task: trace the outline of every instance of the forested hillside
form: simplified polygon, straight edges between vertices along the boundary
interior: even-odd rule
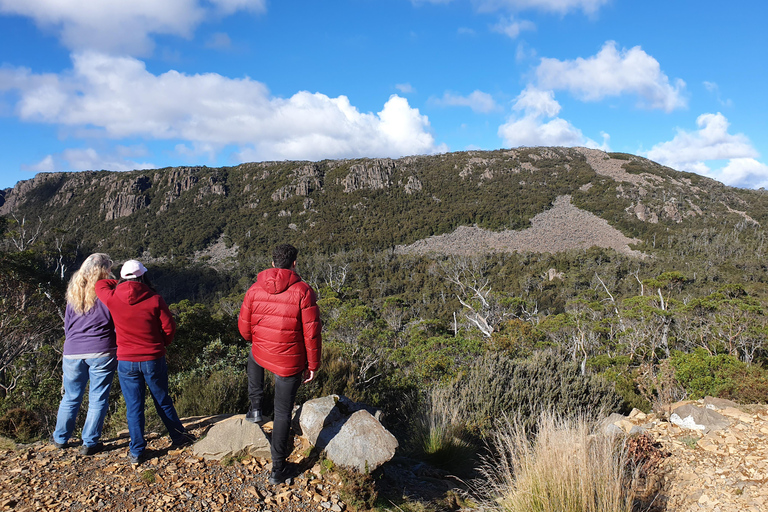
[[[475,226],[496,231],[528,228],[533,217],[551,208],[557,198],[569,194],[574,205],[603,219],[630,238],[639,238],[638,249],[650,253],[667,235],[745,222],[762,224],[768,213],[765,195],[761,192],[733,189],[697,175],[680,173],[636,156],[576,148],[530,148],[376,160],[250,163],[228,168],[177,168],[117,173],[107,171],[41,174],[6,191],[0,202],[0,214],[41,221],[48,229],[56,227],[62,240],[127,258],[146,252],[154,258],[188,257],[220,240],[228,247],[236,247],[240,262],[287,237],[306,250],[331,254],[345,249],[381,250],[454,231],[458,226]]]
[[[108,252],[116,261],[142,257],[159,292],[170,302],[180,327],[168,358],[178,409],[185,415],[242,412],[247,407],[244,367],[247,348],[235,328],[241,299],[258,271],[270,265],[269,250],[285,240],[300,247],[298,271],[318,292],[324,324],[323,368],[317,381],[300,390],[300,400],[335,392],[384,408],[390,417],[409,418],[392,426],[406,451],[437,464],[449,464],[482,446],[500,413],[516,414],[532,429],[540,411],[648,410],[660,402],[709,394],[750,402],[768,401],[768,346],[766,248],[767,199],[764,192],[734,189],[697,175],[681,173],[636,156],[576,148],[525,148],[384,160],[252,163],[229,168],[181,168],[115,173],[105,171],[40,175],[5,192],[0,208],[2,299],[0,390],[0,431],[28,417],[30,432],[11,432],[18,437],[43,435],[53,419],[60,377],[62,287],[89,252]],[[119,428],[124,417],[117,396],[110,428]],[[604,243],[608,236],[623,240],[618,246]],[[587,223],[597,228],[579,231]]]

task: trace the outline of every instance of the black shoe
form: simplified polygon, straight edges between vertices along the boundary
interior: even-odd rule
[[[290,485],[292,480],[293,469],[290,464],[286,464],[284,467],[277,469],[273,469],[270,474],[268,478],[268,483],[272,485],[279,485],[286,484]]]
[[[250,409],[245,416],[245,420],[254,423],[262,423],[263,419],[261,412],[261,410],[257,409]]]
[[[138,465],[142,463],[143,461],[143,454],[138,455],[140,456],[135,456],[129,453],[128,458],[129,462],[133,465]]]
[[[268,479],[268,483],[272,485],[279,485],[286,484],[290,485],[291,481],[291,477],[289,477],[283,473],[278,471],[272,471]]]
[[[67,447],[67,443],[62,443],[56,442],[51,436],[50,441],[50,443],[56,447],[58,449],[63,449]]]
[[[171,448],[175,449],[184,447],[193,444],[196,440],[195,436],[186,432],[182,437],[172,442]]]
[[[96,454],[103,450],[103,444],[100,442],[93,446],[81,445],[80,450],[79,448],[79,453],[84,456],[91,456]]]

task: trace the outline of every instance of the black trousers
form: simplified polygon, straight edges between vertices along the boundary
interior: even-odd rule
[[[273,426],[271,445],[271,451],[273,470],[280,470],[284,467],[286,459],[290,453],[289,438],[292,412],[298,389],[303,379],[303,371],[295,375],[287,377],[275,376],[275,388]],[[253,355],[249,352],[247,368],[249,398],[251,403],[251,408],[261,410],[264,393],[264,369],[253,359]]]

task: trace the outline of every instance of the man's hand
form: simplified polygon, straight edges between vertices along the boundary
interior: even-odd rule
[[[304,372],[304,379],[301,383],[308,383],[315,379],[315,371],[307,369]]]

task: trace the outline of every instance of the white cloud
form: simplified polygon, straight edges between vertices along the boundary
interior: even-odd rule
[[[605,142],[601,145],[590,139],[584,137],[581,131],[565,120],[558,117],[561,107],[554,97],[553,91],[545,91],[529,86],[517,97],[513,109],[518,112],[522,112],[521,116],[511,116],[507,122],[499,127],[498,133],[507,147],[528,146],[583,146],[607,150],[608,136],[605,132],[601,134]]]
[[[714,94],[718,102],[722,106],[727,107],[731,107],[733,103],[732,100],[728,99],[722,100],[719,87],[717,83],[706,81],[704,81],[703,84],[706,90],[711,93]]]
[[[565,13],[580,10],[586,13],[591,14],[596,13],[602,5],[606,4],[611,0],[473,0],[473,3],[481,10],[494,10],[505,9],[518,11],[525,10],[537,10],[561,13]]]
[[[20,120],[58,125],[75,131],[85,129],[99,131],[102,137],[117,139],[133,137],[182,141],[219,150],[228,145],[237,145],[258,159],[331,158],[366,156],[398,156],[436,152],[442,149],[435,145],[428,118],[409,106],[407,99],[392,95],[379,113],[360,113],[344,95],[334,99],[319,93],[299,92],[288,98],[272,97],[264,84],[247,78],[232,79],[216,74],[185,75],[176,71],[155,75],[147,71],[143,62],[128,57],[118,58],[92,52],[73,55],[73,70],[59,75],[35,75],[24,69],[0,68],[0,90],[15,89],[20,97],[15,109]]]
[[[397,90],[404,94],[410,94],[415,92],[415,90],[410,83],[403,83],[401,84],[396,84],[395,87]]]
[[[515,59],[518,63],[529,59],[533,59],[538,55],[535,49],[529,47],[527,43],[523,42],[519,42],[516,48]]]
[[[758,187],[768,183],[768,166],[756,160],[759,155],[745,134],[728,134],[729,122],[721,113],[707,113],[698,117],[696,122],[699,129],[693,133],[678,128],[678,133],[672,140],[655,145],[646,155],[650,159],[678,170],[699,173],[716,179],[728,185],[743,187]],[[725,166],[719,169],[713,169],[707,161],[730,160]]]
[[[56,170],[56,165],[54,159],[52,155],[48,155],[39,162],[35,164],[29,165],[22,165],[22,169],[27,171],[38,172],[52,172]]]
[[[719,170],[711,172],[710,176],[728,185],[750,188],[768,188],[768,165],[762,163],[752,158],[735,158],[730,160],[726,166]]]
[[[266,0],[162,0],[81,0],[77,1],[47,0],[0,0],[0,13],[31,17],[40,28],[56,33],[66,47],[75,50],[95,50],[117,54],[144,55],[150,54],[154,47],[150,34],[162,34],[189,37],[200,23],[213,16],[229,15],[239,10],[262,11],[266,10]]]
[[[318,93],[299,92],[287,100],[281,100],[266,124],[274,123],[272,127],[277,132],[262,137],[238,153],[239,161],[260,160],[303,159],[314,160],[329,158],[358,157],[366,156],[397,157],[406,155],[445,152],[445,145],[435,146],[434,139],[429,130],[429,120],[416,109],[409,107],[407,100],[396,95],[391,96],[379,113],[360,114],[344,95],[334,99]]]
[[[536,71],[539,87],[546,89],[566,90],[585,101],[598,101],[610,96],[617,96],[625,94],[634,94],[638,96],[640,106],[667,111],[686,107],[687,101],[684,95],[685,83],[679,79],[671,86],[669,79],[661,70],[658,61],[643,51],[639,46],[619,51],[614,41],[608,41],[596,55],[587,59],[580,58],[570,61],[562,61],[543,57]]]
[[[696,122],[699,130],[692,132],[679,129],[677,134],[672,140],[655,145],[647,154],[648,158],[679,170],[689,171],[694,166],[708,160],[719,160],[735,158],[752,158],[759,156],[747,137],[742,134],[728,134],[729,123],[721,113],[714,114],[708,113],[698,117]]]
[[[483,113],[488,113],[500,109],[491,95],[475,89],[469,96],[462,96],[446,92],[442,98],[432,100],[432,103],[443,106],[462,106],[471,108],[474,112]]]
[[[472,4],[480,11],[508,10],[512,11],[535,10],[554,12],[563,14],[572,11],[580,10],[588,14],[595,14],[601,6],[607,4],[611,0],[472,0]],[[427,3],[440,4],[450,3],[453,0],[412,0],[412,3],[416,5]]]
[[[157,167],[151,163],[128,160],[132,156],[141,156],[145,151],[141,148],[131,148],[123,146],[119,146],[105,154],[100,153],[95,149],[91,148],[79,149],[69,149],[57,154],[48,155],[38,163],[21,167],[25,170],[37,172],[96,170],[126,171],[140,169],[152,169]]]
[[[511,17],[502,17],[499,22],[491,27],[492,31],[501,33],[513,39],[516,39],[522,31],[532,31],[536,29],[535,23],[527,20],[517,20]]]
[[[540,117],[540,116],[553,117],[557,115],[561,109],[560,105],[554,98],[554,92],[541,90],[529,85],[516,99],[512,109],[519,111],[523,111],[528,115]]]

